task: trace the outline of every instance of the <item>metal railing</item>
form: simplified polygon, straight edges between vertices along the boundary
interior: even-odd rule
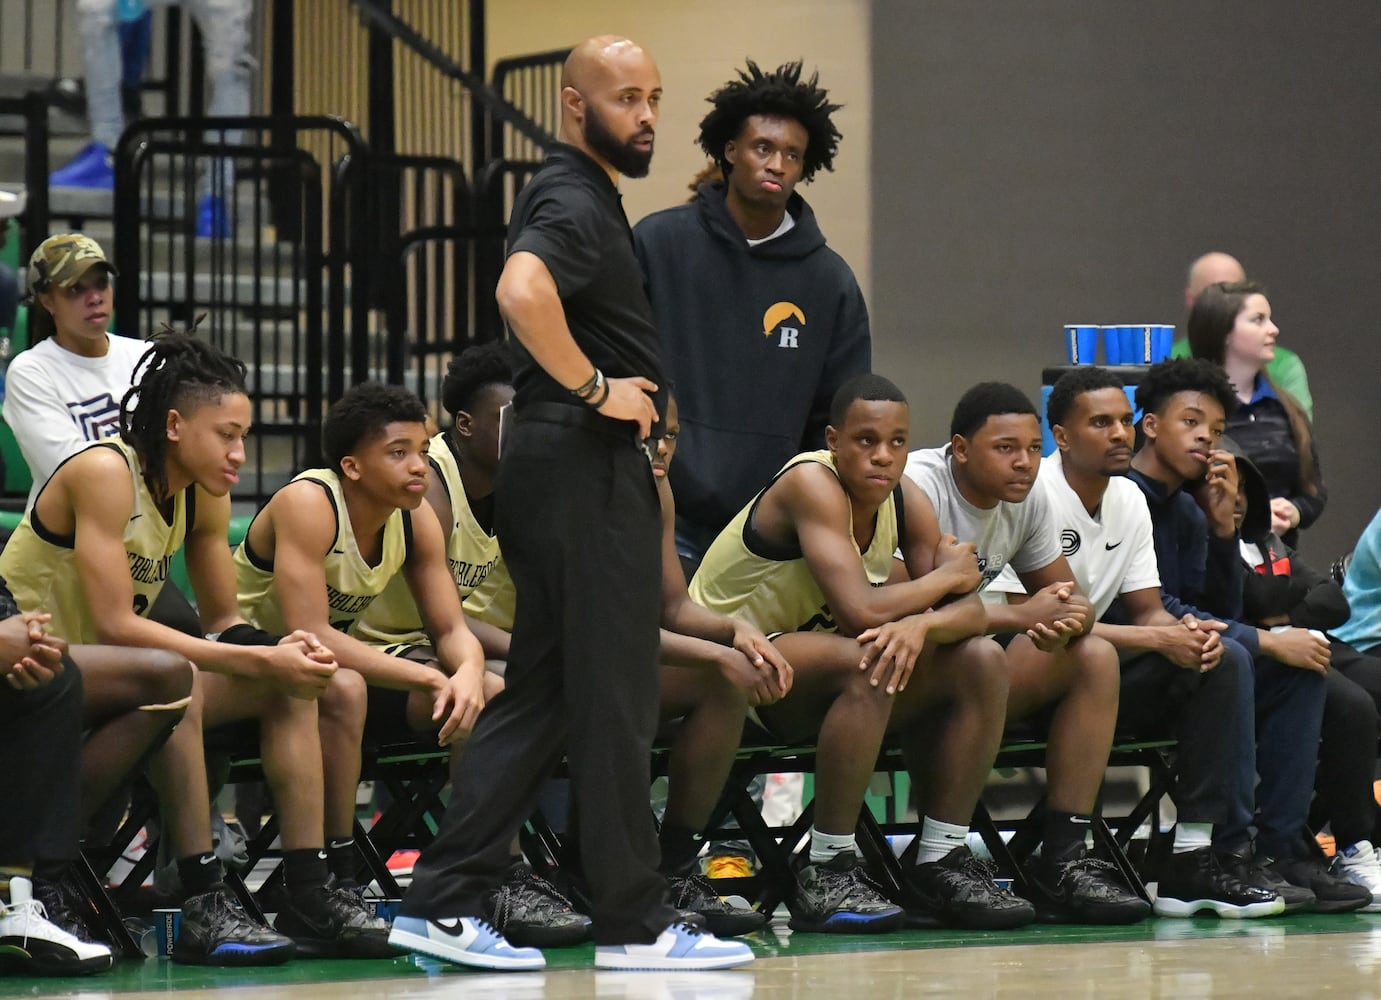
[[[42,93],[34,92],[20,98],[0,98],[0,135],[13,134],[21,135],[24,141],[24,172],[23,181],[26,191],[27,203],[25,211],[17,218],[23,232],[22,259],[26,260],[49,233],[49,196],[48,185],[49,163],[48,102]],[[10,130],[4,121],[8,115],[19,119],[18,127]]]
[[[549,136],[558,134],[560,119],[560,83],[563,66],[571,50],[567,48],[500,60],[494,66],[492,86],[507,102],[521,109]],[[505,123],[495,116],[486,121],[486,161],[502,159],[514,161],[540,160],[549,143],[536,143],[529,135],[505,128]]]
[[[120,333],[147,338],[165,322],[188,327],[203,312],[207,319],[198,329],[210,342],[247,363],[255,428],[239,498],[263,499],[298,470],[320,462],[320,427],[327,402],[344,393],[347,371],[355,381],[369,376],[370,316],[366,299],[372,270],[365,252],[368,148],[355,128],[335,118],[150,118],[129,127],[116,150],[115,245]],[[200,204],[207,196],[219,198],[233,233],[214,240],[196,236]],[[280,226],[297,234],[292,240],[276,238]],[[275,203],[269,189],[290,195]],[[233,167],[233,181],[227,183],[226,165]],[[307,146],[328,151],[319,158]]]

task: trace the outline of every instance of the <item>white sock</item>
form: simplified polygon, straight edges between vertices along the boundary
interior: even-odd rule
[[[945,823],[926,816],[923,820],[917,864],[922,864],[938,861],[956,848],[965,845],[970,827]]]
[[[1211,843],[1212,823],[1187,823],[1182,821],[1177,823],[1173,842],[1172,853],[1178,854],[1209,847]]]
[[[823,833],[812,827],[811,834],[810,860],[812,864],[827,863],[840,854],[847,853],[856,853],[856,837],[853,833],[840,835]]]

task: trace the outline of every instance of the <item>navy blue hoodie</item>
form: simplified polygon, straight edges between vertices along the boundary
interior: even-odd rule
[[[647,216],[634,230],[636,248],[678,403],[681,432],[670,476],[680,516],[703,530],[718,531],[797,453],[823,447],[830,400],[849,377],[871,370],[871,350],[867,308],[852,271],[828,246],[807,203],[794,193],[786,207],[796,224],[785,234],[751,248],[727,209],[723,184],[703,185],[693,202]]]
[[[1243,588],[1238,537],[1218,538],[1209,532],[1205,515],[1191,496],[1182,489],[1169,491],[1163,483],[1132,468],[1127,477],[1139,486],[1146,498],[1153,525],[1153,536],[1161,582],[1162,602],[1167,611],[1179,618],[1187,613],[1202,619],[1216,619],[1229,625],[1225,635],[1238,641],[1254,656],[1258,654],[1260,645],[1257,630],[1238,621],[1242,614]]]

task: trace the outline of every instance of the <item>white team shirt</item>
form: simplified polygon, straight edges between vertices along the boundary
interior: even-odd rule
[[[108,352],[103,357],[88,357],[66,350],[51,337],[18,354],[7,369],[3,416],[13,431],[32,476],[33,484],[27,503],[28,507],[60,463],[92,442],[118,434],[121,399],[130,387],[133,371],[150,346],[147,342],[110,334]]]
[[[1143,493],[1135,483],[1121,476],[1111,478],[1098,510],[1091,516],[1064,476],[1060,451],[1044,458],[1032,495],[1040,491],[1053,516],[1062,550],[1071,567],[1080,590],[1090,599],[1100,620],[1118,595],[1160,586],[1150,515]],[[1016,574],[1009,567],[991,584],[991,593],[1026,593]]]
[[[1047,502],[1035,488],[1022,503],[999,502],[993,509],[981,509],[968,502],[961,494],[950,469],[948,447],[915,450],[909,455],[905,472],[926,494],[935,509],[941,532],[952,534],[961,542],[974,542],[983,579],[979,590],[985,590],[1009,564],[1019,572],[1030,572],[1047,566],[1060,556],[1060,548]]]

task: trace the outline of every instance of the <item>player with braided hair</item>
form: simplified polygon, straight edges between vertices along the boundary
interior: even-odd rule
[[[353,895],[328,887],[324,845],[321,728],[363,729],[364,687],[350,671],[337,674],[333,655],[312,634],[297,632],[280,639],[246,625],[237,605],[233,564],[227,542],[231,488],[237,481],[251,416],[242,365],[183,332],[156,335],[122,403],[120,438],[96,442],[58,466],[0,556],[0,569],[22,611],[48,611],[53,633],[73,642],[169,650],[200,666],[184,719],[149,765],[186,897],[174,959],[194,963],[252,965],[285,961],[296,951],[292,940],[248,918],[223,883],[221,867],[211,850],[208,789],[202,743],[203,729],[247,719],[258,720],[265,771],[280,811],[288,890],[277,920],[306,946],[348,955],[385,953],[386,928]],[[185,544],[186,564],[207,638],[194,637],[150,620],[147,612],[166,582],[172,555]]]

